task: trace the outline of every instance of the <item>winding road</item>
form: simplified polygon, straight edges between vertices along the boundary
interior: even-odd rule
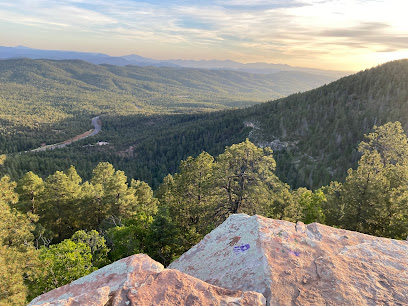
[[[82,134],[76,136],[63,142],[44,146],[31,150],[31,152],[37,152],[49,150],[52,150],[56,148],[62,148],[74,142],[84,139],[88,137],[97,135],[101,130],[101,127],[100,120],[99,116],[97,116],[92,118],[92,124],[94,127],[94,129],[88,131]]]
[[[92,120],[92,125],[94,126],[94,130],[87,136],[83,138],[94,136],[100,132],[101,131],[101,127],[100,120],[99,116],[95,117],[93,117]]]

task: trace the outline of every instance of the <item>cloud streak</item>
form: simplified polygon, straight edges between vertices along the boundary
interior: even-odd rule
[[[153,1],[119,0],[114,2],[105,0],[17,0],[0,4],[0,23],[10,28],[14,27],[20,31],[25,27],[38,28],[54,40],[57,48],[62,44],[64,37],[73,37],[77,35],[83,49],[112,53],[119,55],[139,51],[145,56],[155,55],[162,58],[175,56],[187,58],[222,59],[229,58],[242,61],[263,61],[287,63],[297,65],[329,64],[336,58],[342,57],[347,64],[346,69],[352,69],[355,62],[362,63],[363,58],[370,59],[363,63],[368,65],[389,53],[402,54],[408,50],[408,24],[404,15],[408,7],[403,0],[261,0],[247,1],[241,0],[177,1]],[[24,37],[23,33],[16,32],[16,38]],[[31,41],[37,41],[32,36]],[[41,47],[39,42],[35,47]],[[23,40],[17,44],[24,44]]]

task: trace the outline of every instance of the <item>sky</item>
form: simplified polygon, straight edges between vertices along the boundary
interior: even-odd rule
[[[408,57],[408,1],[404,0],[200,0],[193,1],[177,0],[144,0],[0,0],[0,46],[24,46],[41,49],[85,51],[104,53],[115,56],[134,54],[157,59],[206,59],[233,60],[246,63],[253,62],[264,62],[325,69],[358,71],[392,60]]]

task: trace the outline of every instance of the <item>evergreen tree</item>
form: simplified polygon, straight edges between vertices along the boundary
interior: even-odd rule
[[[299,204],[301,210],[302,218],[301,220],[306,224],[312,223],[313,222],[317,222],[323,224],[325,223],[325,216],[323,212],[323,207],[326,201],[326,197],[322,189],[319,189],[313,192],[305,188],[300,188],[295,190],[293,194],[295,199]]]
[[[119,220],[130,217],[129,214],[132,214],[132,209],[135,205],[136,199],[134,192],[127,184],[127,178],[123,171],[116,171],[110,163],[105,162],[97,164],[99,165],[94,169],[91,183],[99,189],[99,184],[103,190],[103,196],[100,205],[103,206],[103,211],[107,211],[108,216],[111,216]]]
[[[234,213],[261,214],[275,218],[292,220],[296,219],[297,211],[296,204],[293,200],[290,193],[289,186],[281,182],[274,173],[276,167],[276,163],[272,155],[272,150],[266,147],[261,149],[257,147],[247,139],[246,141],[226,148],[224,153],[218,156],[216,160],[215,173],[215,187],[220,197],[219,203],[216,208],[216,214],[221,222],[229,215]]]
[[[147,249],[149,256],[166,266],[176,259],[182,254],[188,250],[202,239],[202,235],[196,233],[194,229],[186,230],[181,227],[174,222],[168,208],[164,206],[161,206],[150,228],[148,238],[149,244]]]
[[[104,201],[104,189],[102,184],[93,184],[86,181],[81,187],[81,195],[80,204],[81,212],[78,217],[81,219],[82,229],[87,230],[98,229],[103,221],[109,216],[110,208],[109,204]]]
[[[379,153],[381,162],[385,165],[402,165],[408,162],[408,141],[400,122],[396,121],[397,122],[390,122],[378,127],[374,125],[373,132],[365,136],[366,141],[362,141],[359,146],[359,152],[364,155],[368,155],[371,153]]]
[[[214,158],[206,152],[203,152],[195,158],[189,157],[180,163],[180,171],[171,178],[169,176],[164,184],[171,194],[166,197],[162,195],[161,202],[168,207],[174,221],[186,231],[193,227],[204,233],[210,217],[211,211],[216,201],[213,190],[214,185],[213,174]]]
[[[407,152],[408,142],[399,122],[394,122],[378,127],[374,127],[374,132],[366,136],[368,142],[360,143],[359,150],[362,154],[356,170],[349,169],[345,183],[341,185],[332,185],[328,189],[329,200],[335,204],[342,213],[340,217],[340,225],[346,228],[369,234],[394,238],[405,238],[408,233],[408,156]]]
[[[17,189],[16,190],[19,196],[19,200],[18,207],[19,211],[24,212],[30,212],[34,214],[38,213],[39,201],[39,195],[43,192],[44,188],[44,183],[42,179],[31,171],[29,171],[23,176],[21,180],[18,181]]]
[[[152,216],[156,214],[158,209],[158,199],[153,196],[153,191],[149,185],[143,181],[137,180],[132,179],[131,184],[131,190],[135,198],[132,203],[128,209],[128,217],[136,216],[142,214],[146,216]]]
[[[17,196],[14,190],[16,184],[10,181],[8,177],[3,177],[0,181],[0,208],[1,212],[0,217],[0,305],[25,305],[27,292],[24,282],[24,278],[30,279],[38,263],[36,251],[32,246],[33,235],[30,233],[33,228],[30,218],[16,211],[16,209],[9,207],[17,202]]]
[[[66,173],[59,171],[55,172],[55,174],[51,175],[45,180],[44,189],[41,198],[41,205],[39,209],[40,222],[45,227],[53,232],[58,242],[65,238],[69,238],[75,231],[81,229],[80,217],[80,203],[79,199],[81,194],[81,187],[79,184],[81,180],[73,167]]]

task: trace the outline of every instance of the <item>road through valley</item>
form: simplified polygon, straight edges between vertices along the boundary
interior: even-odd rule
[[[44,146],[31,150],[31,152],[37,152],[55,149],[56,148],[62,148],[74,142],[84,139],[88,137],[97,135],[101,130],[101,122],[99,116],[97,116],[92,118],[92,124],[94,127],[94,129],[88,131],[82,134],[76,136],[63,142]]]

